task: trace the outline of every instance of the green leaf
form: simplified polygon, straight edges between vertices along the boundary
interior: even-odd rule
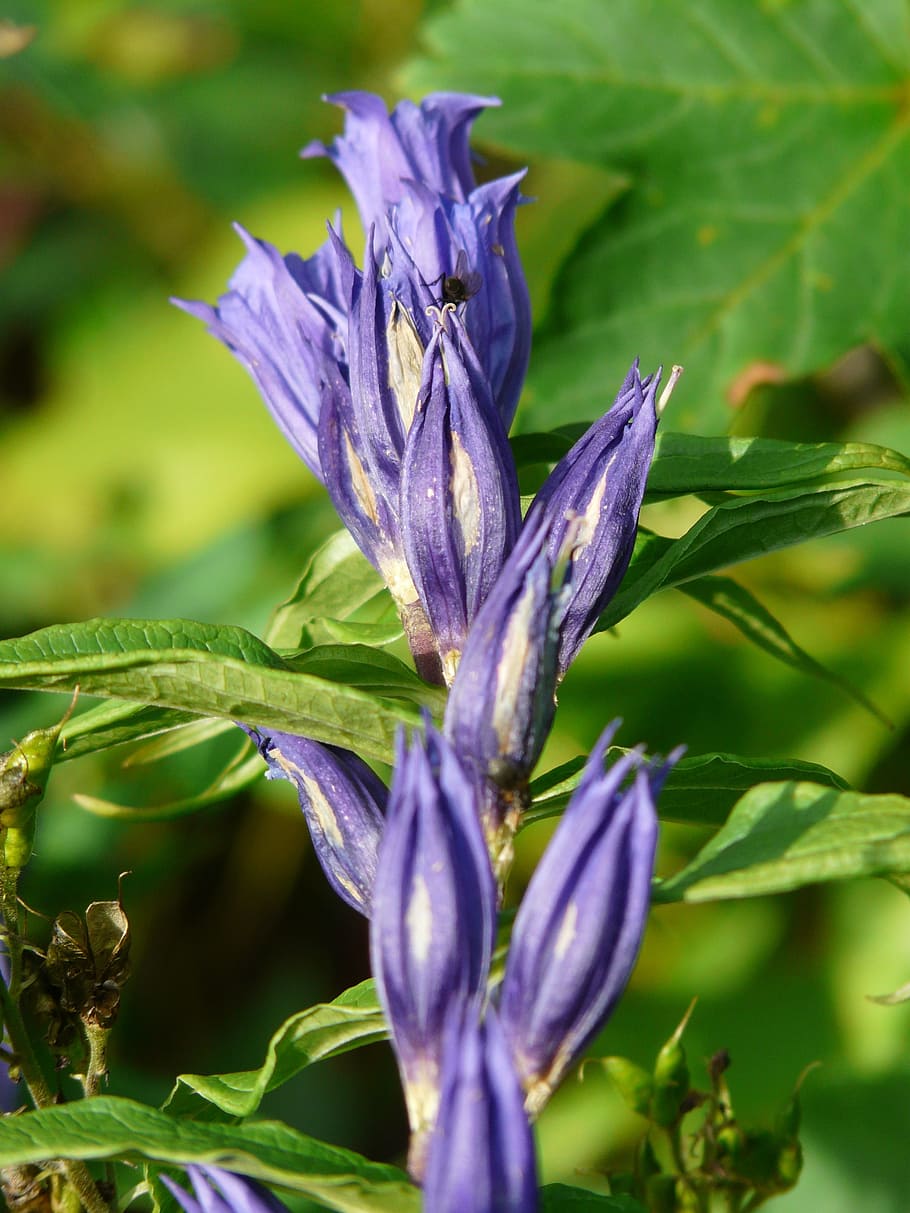
[[[845,790],[848,786],[837,774],[818,764],[796,760],[757,759],[723,753],[709,753],[703,755],[683,757],[669,773],[658,802],[658,815],[663,820],[701,826],[721,826],[726,820],[731,810],[748,789],[771,780],[811,780],[838,790]],[[533,805],[523,819],[522,826],[557,815],[563,810],[579,781],[585,758],[579,757],[542,775],[531,783]],[[616,757],[628,751],[612,746],[609,753]]]
[[[427,706],[440,715],[445,705],[445,691],[424,682],[412,668],[393,655],[362,644],[330,645],[326,644],[292,655],[286,655],[285,659],[294,670],[361,689],[382,697],[407,700],[419,706]]]
[[[762,490],[792,487],[862,469],[891,471],[910,476],[910,459],[888,448],[866,443],[796,443],[759,438],[706,437],[659,431],[654,458],[648,481],[648,493],[665,497],[708,492],[714,490]]]
[[[185,816],[220,802],[249,786],[264,775],[263,760],[256,750],[248,753],[250,747],[248,742],[235,757],[205,790],[183,799],[150,806],[134,806],[121,804],[85,794],[75,793],[72,798],[83,809],[95,815],[134,823],[167,820]]]
[[[829,4],[659,0],[575,0],[569,7],[546,0],[463,0],[439,10],[423,29],[428,58],[413,65],[406,78],[410,91],[452,88],[499,96],[503,109],[483,118],[482,134],[520,157],[556,156],[628,173],[632,186],[589,232],[560,276],[557,317],[535,348],[530,419],[546,411],[567,419],[599,413],[609,402],[637,353],[646,369],[673,361],[686,365],[686,378],[671,407],[681,429],[723,430],[750,380],[792,378],[828,365],[862,340],[893,348],[905,337],[910,246],[906,240],[906,182],[910,177],[910,111],[906,104],[910,33],[903,0]]]
[[[271,1037],[262,1066],[257,1070],[209,1076],[181,1074],[164,1107],[171,1113],[190,1116],[211,1115],[211,1106],[232,1117],[247,1117],[256,1112],[265,1094],[286,1082],[309,1065],[387,1037],[387,1028],[377,1001],[373,981],[369,980],[346,991],[331,1003],[317,1005],[291,1016]]]
[[[340,530],[329,538],[311,557],[293,595],[275,611],[266,633],[270,644],[283,649],[295,649],[337,638],[330,635],[312,635],[310,625],[317,621],[329,620],[336,625],[351,618],[370,604],[374,604],[374,613],[386,614],[390,605],[390,598],[381,578],[361,553],[347,530]],[[371,617],[365,622],[376,623]]]
[[[596,631],[612,627],[654,592],[780,548],[910,512],[910,488],[884,481],[842,485],[811,492],[778,492],[746,498],[730,498],[713,507],[676,541],[641,532],[629,568],[617,594],[600,617]]]
[[[626,1195],[602,1195],[560,1183],[548,1184],[540,1190],[541,1199],[541,1213],[646,1213],[645,1208],[633,1197]]]
[[[657,884],[654,895],[655,902],[719,900],[784,892],[823,881],[910,871],[910,799],[896,795],[869,795],[823,787],[813,783],[790,782],[758,784],[739,801],[726,824],[680,873]]]
[[[62,730],[56,758],[58,762],[80,757],[86,754],[105,750],[123,744],[157,736],[198,720],[196,714],[130,702],[107,701],[95,705],[71,719]]]
[[[93,619],[73,625],[54,625],[15,639],[0,641],[0,662],[39,666],[43,663],[58,670],[73,668],[103,668],[113,662],[124,666],[131,658],[141,665],[144,653],[163,650],[176,654],[194,654],[231,658],[251,664],[281,669],[286,666],[281,657],[250,632],[232,625],[217,625],[186,620]]]
[[[80,687],[85,693],[136,700],[204,715],[243,720],[267,728],[303,734],[314,739],[349,748],[367,758],[388,761],[399,722],[417,722],[416,713],[400,701],[386,703],[360,690],[291,670],[274,651],[243,629],[181,621],[92,620],[86,623],[47,628],[23,638],[0,642],[0,686],[22,689],[60,690]]]
[[[692,435],[658,429],[655,452],[647,484],[647,497],[662,499],[714,491],[756,491],[785,488],[830,480],[861,469],[895,472],[910,477],[910,459],[889,448],[868,443],[797,443],[774,439]],[[539,464],[556,464],[588,428],[588,423],[561,426],[551,431],[511,435],[510,442],[518,468]]]
[[[0,1167],[23,1165],[52,1158],[149,1160],[183,1166],[189,1163],[213,1164],[303,1193],[329,1209],[344,1213],[419,1213],[419,1193],[395,1167],[373,1163],[352,1152],[317,1141],[273,1120],[234,1125],[196,1122],[177,1118],[127,1099],[101,1096],[0,1119]]]
[[[135,748],[123,762],[124,767],[152,764],[195,747],[221,735],[229,733],[235,728],[233,722],[215,719],[193,718],[188,724],[171,729]]]
[[[783,626],[747,589],[728,578],[712,576],[686,582],[678,589],[706,607],[734,624],[746,638],[781,661],[805,674],[822,679],[837,687],[856,701],[887,727],[893,727],[890,721],[861,691],[839,675],[823,666],[797,645]]]

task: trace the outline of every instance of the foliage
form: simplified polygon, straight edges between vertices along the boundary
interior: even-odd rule
[[[565,809],[592,739],[616,712],[656,748],[689,742],[658,803],[666,840],[640,982],[596,1052],[651,1054],[698,983],[672,969],[677,950],[707,977],[691,1032],[741,1034],[737,1066],[748,1110],[775,1108],[801,1069],[824,1053],[834,1069],[807,1084],[803,1137],[807,1177],[778,1207],[899,1210],[906,1182],[891,1110],[907,1099],[905,1018],[867,1043],[893,1009],[864,1007],[863,997],[906,982],[905,906],[895,891],[878,927],[849,879],[910,875],[905,524],[910,505],[906,383],[909,18],[901,0],[856,4],[686,2],[462,0],[427,12],[404,79],[409,90],[468,89],[503,98],[478,128],[490,154],[531,165],[538,205],[524,215],[532,293],[545,303],[512,449],[528,491],[607,403],[631,359],[685,363],[685,376],[663,421],[630,570],[560,694],[559,724],[535,776],[514,878],[519,887],[532,869],[539,826]],[[14,304],[63,366],[71,387],[47,389],[60,425],[55,439],[44,410],[0,413],[12,465],[1,546],[6,572],[0,654],[4,738],[20,737],[0,766],[0,829],[16,842],[29,733],[47,709],[30,691],[79,692],[74,714],[60,725],[34,856],[19,857],[27,899],[52,915],[97,897],[127,865],[137,871],[134,947],[165,878],[181,889],[170,942],[152,955],[178,957],[201,862],[232,874],[190,961],[178,963],[145,1021],[124,990],[124,1042],[183,1014],[210,1074],[185,1073],[178,1028],[162,1029],[164,1066],[151,1081],[112,1052],[112,1094],[96,1094],[104,1067],[84,1051],[91,1096],[0,1120],[0,1166],[34,1167],[50,1157],[145,1166],[155,1206],[166,1208],[158,1168],[213,1161],[276,1185],[294,1208],[416,1210],[420,1198],[402,1171],[362,1156],[401,1157],[401,1128],[367,1128],[389,1083],[358,1050],[386,1033],[364,966],[336,959],[353,944],[312,891],[285,908],[285,928],[266,907],[292,883],[302,844],[287,842],[283,799],[261,789],[262,761],[230,723],[241,717],[350,748],[384,769],[399,725],[442,715],[446,697],[414,674],[383,584],[327,510],[268,429],[251,394],[177,317],[158,318],[168,289],[215,294],[236,250],[219,247],[220,208],[270,217],[299,248],[298,222],[316,242],[330,187],[297,188],[277,166],[326,118],[311,106],[317,69],[328,87],[353,83],[368,44],[352,6],[284,15],[236,2],[217,18],[151,6],[152,49],[166,22],[202,31],[182,64],[135,67],[143,36],[126,4],[80,29],[42,8],[39,22],[54,34],[11,60],[13,166],[25,181],[36,168],[27,122],[62,143],[76,125],[95,164],[112,163],[93,200],[84,189],[85,165],[57,166],[45,199],[66,199],[68,235],[29,211],[19,274],[6,306],[9,350],[20,348]],[[659,1183],[622,1187],[641,1128],[590,1082],[563,1092],[541,1123],[546,1210],[657,1208]],[[104,120],[125,121],[125,97],[154,125],[164,164],[138,146],[131,190]],[[760,1138],[725,1115],[714,1072],[709,1119],[693,1135],[715,1152],[692,1170],[707,1189],[718,1150]],[[218,1038],[216,998],[185,993],[219,951],[238,1021]],[[288,981],[323,917],[332,959]],[[851,1150],[856,1101],[886,1123],[860,1150]],[[770,955],[814,976],[813,992],[796,998]],[[284,956],[264,970],[251,961],[275,931]],[[886,1150],[890,1181],[872,1201],[875,1149]],[[128,231],[121,260],[104,232],[112,212]],[[41,964],[11,940],[21,978],[35,980]],[[39,288],[49,266],[64,267],[61,301]],[[181,264],[207,232],[202,271]],[[93,322],[67,316],[92,289]],[[848,368],[863,342],[866,372],[857,385]],[[100,418],[93,411],[90,370],[103,380]],[[365,1142],[362,1153],[325,1144],[334,1135]],[[352,1052],[368,1073],[359,1090],[347,1064]],[[727,946],[725,922],[753,924]],[[91,280],[85,248],[104,248]],[[781,902],[733,903],[788,892]],[[172,202],[174,229],[156,221]],[[414,17],[401,6],[402,39]]]

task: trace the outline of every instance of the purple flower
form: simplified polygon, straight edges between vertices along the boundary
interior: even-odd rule
[[[387,790],[376,774],[358,757],[349,751],[291,734],[272,732],[264,736],[258,730],[242,726],[256,743],[268,765],[268,777],[290,780],[296,788],[317,858],[331,886],[339,896],[356,910],[369,918]]]
[[[436,1119],[444,1027],[452,1008],[468,1008],[483,1000],[495,933],[496,905],[495,885],[479,821],[477,786],[445,740],[428,723],[425,740],[413,739],[408,748],[399,734],[396,764],[374,888],[370,935],[372,966],[379,998],[389,1024],[403,1084],[412,1134],[409,1164],[413,1174],[420,1176],[427,1134]]]
[[[638,953],[648,912],[657,832],[655,799],[668,770],[681,751],[659,766],[644,764],[641,754],[633,751],[604,772],[603,757],[616,727],[615,723],[604,733],[591,755],[580,782],[530,882],[515,919],[500,1000],[500,1015],[527,1097],[526,1108],[535,1116],[574,1060],[599,1031],[628,982]]]
[[[529,297],[514,238],[514,212],[520,201],[520,174],[476,186],[467,135],[476,116],[499,100],[459,94],[432,94],[418,106],[405,100],[389,114],[380,98],[364,92],[346,92],[326,98],[345,109],[345,132],[328,146],[316,141],[303,150],[305,156],[326,155],[338,166],[354,196],[365,231],[375,229],[377,256],[388,259],[386,270],[391,292],[409,307],[424,345],[430,340],[424,313],[426,305],[440,301],[439,281],[455,274],[460,254],[482,283],[479,291],[464,309],[465,326],[486,374],[506,429],[518,404],[530,350],[531,319]]]
[[[322,479],[317,449],[317,420],[327,392],[347,391],[347,314],[340,269],[331,241],[327,241],[314,256],[305,261],[295,254],[282,257],[273,246],[250,236],[241,226],[235,226],[248,251],[231,280],[228,291],[214,308],[204,303],[174,299],[176,306],[204,321],[210,332],[228,347],[251,374],[281,430],[314,475]]]
[[[558,671],[561,679],[596,623],[598,617],[619,586],[631,558],[646,481],[653,456],[657,419],[655,397],[661,373],[641,379],[637,362],[632,367],[610,411],[590,427],[555,468],[534,499],[526,520],[526,526],[545,517],[549,527],[548,550],[554,562],[569,542],[571,553],[568,575],[569,593],[560,632]]]
[[[524,173],[492,181],[475,189],[465,203],[454,202],[415,183],[392,213],[390,242],[387,252],[389,289],[409,307],[424,345],[432,334],[426,308],[449,301],[458,306],[469,339],[488,380],[493,400],[507,430],[512,421],[522,389],[530,352],[531,325],[530,304],[514,234],[515,209],[523,201],[518,188]]]
[[[305,155],[325,154],[337,164],[351,187],[369,235],[362,272],[336,231],[313,257],[282,256],[270,245],[241,232],[248,251],[218,306],[175,300],[180,307],[203,320],[250,371],[287,438],[328,490],[343,521],[392,591],[419,671],[427,681],[442,683],[444,659],[451,675],[465,631],[500,567],[503,543],[511,543],[517,523],[514,468],[504,439],[522,388],[530,347],[529,299],[514,237],[515,211],[521,200],[518,175],[475,185],[467,139],[472,121],[493,100],[454,94],[428,96],[419,107],[405,101],[390,114],[379,97],[353,91],[331,98],[346,109],[346,132],[329,146],[311,145]],[[408,439],[422,383],[439,396],[432,369],[441,357],[464,364],[460,384],[447,394],[455,422],[475,414],[459,437],[477,472],[495,471],[501,484],[483,484],[475,510],[488,512],[498,491],[498,515],[482,519],[483,541],[458,554],[451,528],[421,517],[413,499],[402,503],[403,464],[413,458]],[[412,561],[405,559],[402,510],[414,514],[408,540]],[[420,457],[439,426],[421,425]],[[459,330],[444,354],[440,325]],[[475,508],[458,486],[462,522]],[[452,444],[456,475],[467,464]],[[458,619],[445,609],[445,598],[455,596]]]
[[[449,1024],[443,1058],[442,1090],[436,1128],[429,1146],[424,1192],[424,1208],[436,1213],[534,1213],[538,1207],[534,1147],[521,1089],[501,1027],[493,1010],[489,1008],[482,1023],[475,1011]]]
[[[526,523],[515,546],[469,632],[447,704],[444,722],[445,734],[462,757],[473,765],[486,782],[482,815],[487,836],[495,853],[502,830],[511,835],[523,807],[527,781],[549,732],[555,711],[556,659],[565,594],[547,550],[547,528],[544,524]]]
[[[427,351],[421,388],[404,455],[401,494],[402,533],[408,565],[433,632],[447,683],[452,683],[468,629],[488,595],[517,536],[521,522],[517,479],[505,429],[494,409],[489,387],[460,321],[447,306]]]
[[[287,1207],[265,1188],[253,1180],[237,1175],[214,1166],[202,1165],[192,1165],[185,1168],[196,1196],[192,1195],[167,1176],[161,1175],[161,1181],[169,1190],[185,1213],[287,1213]]]
[[[303,157],[326,156],[338,167],[355,199],[365,229],[386,222],[388,211],[406,195],[412,182],[421,182],[438,194],[463,202],[475,186],[468,137],[473,121],[485,108],[501,104],[494,98],[454,93],[430,94],[418,105],[404,100],[389,114],[381,97],[361,91],[349,91],[326,96],[326,100],[345,109],[345,131],[328,146],[316,140],[302,151]]]

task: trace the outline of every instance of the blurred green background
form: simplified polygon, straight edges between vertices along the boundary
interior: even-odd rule
[[[2,163],[0,337],[0,634],[12,637],[49,623],[106,614],[191,617],[263,629],[272,606],[290,592],[306,556],[336,525],[324,493],[284,443],[244,373],[198,323],[168,305],[170,294],[214,300],[241,254],[232,219],[286,250],[313,251],[339,205],[353,246],[360,241],[349,201],[327,163],[298,161],[300,146],[338,131],[341,117],[319,95],[346,87],[376,89],[392,102],[412,85],[482,90],[470,44],[461,58],[457,21],[478,6],[399,0],[126,3],[112,0],[7,3],[10,20],[35,29],[31,43],[0,62]],[[179,820],[132,824],[89,815],[72,802],[77,792],[134,805],[161,804],[198,790],[217,775],[226,753],[217,743],[152,767],[111,755],[64,765],[52,779],[23,896],[44,915],[114,896],[121,870],[134,939],[134,970],[112,1045],[110,1091],[160,1103],[177,1073],[237,1070],[259,1064],[268,1035],[292,1011],[331,997],[368,974],[365,925],[327,892],[289,787],[262,782],[234,801]],[[697,994],[687,1040],[697,1082],[702,1059],[728,1047],[736,1110],[746,1120],[767,1124],[808,1062],[824,1063],[805,1083],[805,1178],[777,1209],[904,1213],[910,1189],[910,1013],[868,1001],[910,979],[910,906],[896,887],[870,882],[808,889],[785,898],[656,910],[632,989],[602,1037],[602,1050],[648,1062]],[[864,790],[910,792],[910,564],[901,520],[766,558],[736,571],[811,653],[863,689],[895,724],[889,731],[840,692],[781,667],[680,594],[654,597],[617,631],[593,640],[565,682],[546,765],[585,751],[612,716],[623,715],[622,743],[821,761]],[[508,125],[509,76],[503,78],[504,116],[486,115],[476,128],[492,172],[531,163],[519,231],[540,330],[540,357],[518,425],[538,429],[602,412],[618,384],[613,368],[651,350],[656,329],[643,309],[641,346],[612,343],[595,393],[561,395],[561,344],[584,300],[577,273],[611,222],[620,232],[647,171],[628,151],[592,159]],[[880,441],[910,451],[901,343],[861,343],[889,326],[859,317],[802,358],[729,405],[708,375],[683,380],[665,426],[799,438]],[[402,1160],[405,1124],[389,1049],[374,1046],[312,1069],[267,1100],[263,1112],[378,1159]],[[593,1068],[559,1093],[539,1125],[544,1177],[603,1188],[601,1173],[621,1163],[641,1130]],[[565,6],[583,31],[619,16],[644,65],[661,61],[661,14],[679,6],[589,1]],[[0,747],[62,714],[64,699],[0,693]],[[534,10],[503,4],[516,76],[533,35]],[[671,872],[704,840],[697,830],[667,828],[661,868]],[[790,8],[828,37],[824,6],[712,3],[713,14]],[[648,507],[649,525],[676,535],[698,515],[688,504]],[[543,844],[544,826],[523,836],[517,885]],[[861,260],[869,229],[854,227],[850,254]],[[577,133],[605,116],[573,111]],[[685,361],[672,347],[653,356]]]

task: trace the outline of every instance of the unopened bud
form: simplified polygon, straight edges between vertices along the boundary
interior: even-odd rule
[[[602,1059],[605,1070],[613,1082],[626,1105],[633,1111],[647,1117],[654,1086],[652,1076],[642,1067],[626,1058],[618,1057],[607,1057]]]

